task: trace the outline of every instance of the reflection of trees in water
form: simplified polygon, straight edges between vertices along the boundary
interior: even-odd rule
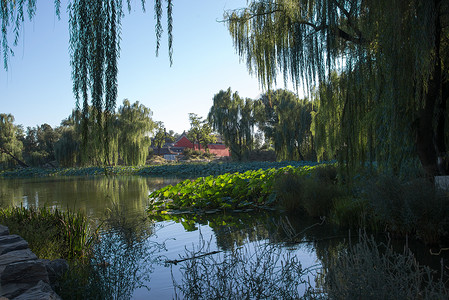
[[[289,216],[278,212],[261,210],[253,213],[230,213],[208,214],[183,214],[151,216],[156,221],[162,221],[171,220],[182,224],[187,231],[193,231],[198,229],[196,224],[207,225],[212,228],[216,238],[218,248],[222,250],[231,250],[244,244],[250,242],[265,240],[274,243],[288,244],[292,245],[300,243],[306,243],[314,247],[313,242],[331,237],[337,237],[340,239],[345,236],[345,232],[338,231],[334,227],[320,220],[304,216]]]
[[[148,283],[153,269],[153,264],[158,261],[158,251],[164,246],[153,242],[148,241],[149,236],[153,234],[154,223],[145,218],[144,212],[136,213],[133,217],[127,212],[125,208],[118,205],[114,205],[105,218],[103,228],[99,242],[94,252],[94,257],[92,261],[98,281],[100,282],[102,291],[102,297],[106,299],[131,299],[134,292],[137,288],[145,287],[144,283]]]
[[[300,261],[285,259],[284,255],[294,255],[286,249],[293,249],[300,244],[316,251],[317,256],[325,265],[329,256],[334,256],[341,247],[341,242],[347,235],[346,231],[339,230],[322,220],[299,215],[291,216],[271,211],[260,211],[253,213],[201,215],[186,215],[164,216],[183,224],[190,230],[195,230],[196,223],[210,226],[215,234],[217,247],[225,252],[218,255],[214,254],[200,259],[187,260],[183,265],[183,281],[177,285],[178,291],[186,298],[194,298],[201,294],[214,295],[214,293],[230,293],[230,284],[240,290],[233,293],[233,298],[239,298],[235,295],[256,295],[246,287],[252,285],[257,285],[265,280],[275,282],[275,285],[267,284],[259,287],[270,295],[276,297],[291,296],[299,290],[311,292],[310,286],[304,283],[300,277],[294,278],[286,276],[285,270],[277,269],[267,270],[282,260],[287,269],[287,262],[290,268],[295,270],[301,267]],[[193,257],[198,254],[205,253],[204,248],[185,252],[187,257]],[[324,278],[325,272],[316,276],[316,287],[320,287],[320,281]],[[307,272],[301,269],[295,273],[290,272],[292,276],[301,276]],[[245,266],[257,265],[260,269],[255,268],[250,272],[245,271]],[[278,288],[284,290],[286,294],[281,295]]]
[[[187,299],[300,299],[298,286],[303,285],[307,288],[307,284],[303,280],[304,271],[299,260],[289,252],[284,251],[280,245],[261,241],[250,243],[216,254],[216,252],[208,253],[209,249],[207,245],[203,240],[198,247],[191,250],[186,249],[184,259],[181,264],[182,278],[180,282],[173,281],[175,288],[176,298]]]
[[[85,211],[90,216],[99,216],[107,207],[111,207],[112,203],[117,203],[124,207],[136,210],[143,210],[147,205],[149,192],[168,184],[174,184],[180,180],[173,178],[161,178],[130,176],[113,176],[111,177],[100,176],[96,177],[71,177],[12,179],[0,180],[0,204],[3,206],[19,206],[23,203],[26,206],[56,206],[61,209],[80,209]],[[24,202],[24,196],[28,197]]]

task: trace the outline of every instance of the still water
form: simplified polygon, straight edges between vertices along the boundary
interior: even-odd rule
[[[300,265],[302,269],[298,272],[306,279],[310,279],[308,284],[319,287],[321,267],[325,265],[329,254],[335,253],[340,243],[346,239],[348,232],[338,230],[333,226],[322,224],[317,220],[296,216],[289,216],[273,211],[267,211],[247,213],[222,213],[211,215],[195,215],[191,214],[150,218],[145,210],[150,192],[169,184],[176,184],[180,179],[128,176],[130,177],[73,177],[18,179],[0,179],[0,205],[4,207],[12,205],[17,206],[52,207],[85,211],[94,225],[103,222],[102,231],[102,244],[98,249],[96,258],[99,265],[107,265],[102,275],[102,280],[114,299],[162,299],[185,298],[185,292],[195,289],[210,290],[210,286],[222,284],[221,279],[226,278],[227,283],[232,282],[229,278],[240,270],[234,268],[236,261],[242,263],[244,271],[234,284],[238,286],[241,282],[258,273],[264,273],[269,282],[276,282],[276,270],[271,268],[280,264],[278,258],[288,256],[287,261],[294,261],[292,272],[296,271],[295,267]],[[253,264],[254,260],[261,257],[265,264]],[[302,294],[306,285],[300,283],[298,293]],[[268,249],[268,258],[258,249]],[[179,261],[186,258],[197,257],[205,254],[202,259],[190,259]],[[217,260],[224,269],[215,269]],[[269,255],[280,250],[279,256],[275,257]],[[231,260],[227,257],[228,253],[235,253]],[[179,285],[175,292],[174,282]],[[226,261],[234,262],[227,265]]]

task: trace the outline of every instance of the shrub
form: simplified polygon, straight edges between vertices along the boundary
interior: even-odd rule
[[[311,217],[328,216],[333,206],[333,199],[340,197],[344,195],[344,191],[342,187],[338,185],[337,176],[337,168],[333,165],[319,165],[312,170],[311,174],[305,175],[286,174],[282,176],[276,181],[275,188],[276,194],[279,200],[280,207],[289,211],[294,212],[303,208]]]
[[[447,232],[449,221],[449,212],[447,208],[449,205],[449,197],[441,193],[437,193],[432,183],[428,180],[424,178],[420,178],[405,182],[393,177],[385,176],[380,176],[375,183],[367,187],[367,197],[374,212],[382,223],[390,230],[403,235],[408,234],[416,234],[426,243],[430,244],[437,243],[443,236],[447,236]]]
[[[449,291],[445,286],[442,275],[438,281],[433,280],[434,272],[428,267],[420,266],[409,249],[405,248],[402,254],[395,252],[389,244],[377,244],[373,238],[368,238],[364,233],[358,243],[350,246],[346,251],[341,251],[332,261],[326,272],[326,281],[324,287],[325,292],[330,299],[446,299]]]
[[[309,215],[313,217],[324,216],[328,216],[333,206],[333,199],[343,196],[343,189],[339,185],[331,183],[328,179],[324,179],[319,177],[313,178],[306,178],[303,183],[302,200],[301,198],[302,205]]]
[[[304,180],[302,177],[295,174],[286,174],[276,180],[274,184],[274,188],[278,202],[279,207],[284,210],[288,212],[296,212],[304,209],[302,205],[301,198],[302,194],[301,193]]]
[[[342,227],[351,228],[363,228],[373,230],[377,228],[378,221],[372,211],[367,200],[362,198],[358,198],[351,195],[347,195],[339,198],[335,198],[333,202],[333,206],[331,214],[331,221],[336,224]]]

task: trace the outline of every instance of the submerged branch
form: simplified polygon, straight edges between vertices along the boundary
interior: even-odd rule
[[[165,263],[168,264],[172,264],[177,265],[178,263],[186,261],[201,258],[210,255],[216,254],[221,252],[223,251],[213,251],[211,252],[210,252],[200,255],[187,258],[178,260],[166,260]]]

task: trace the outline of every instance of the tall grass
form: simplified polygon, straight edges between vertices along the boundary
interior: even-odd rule
[[[57,209],[26,207],[9,207],[0,209],[0,223],[4,225],[8,226],[11,234],[17,234],[24,238],[29,244],[30,249],[40,258],[51,259],[62,258],[70,260],[83,258],[88,256],[92,249],[92,244],[96,237],[96,232],[92,230],[84,213],[80,211],[74,212],[69,210],[65,211]]]
[[[124,207],[114,205],[112,209],[108,210],[102,221],[102,227],[97,241],[94,245],[91,257],[87,260],[79,261],[71,266],[57,292],[64,299],[114,299],[121,300],[132,299],[134,291],[138,288],[148,288],[145,284],[150,281],[153,270],[153,265],[160,262],[160,251],[164,249],[164,245],[149,241],[148,237],[153,234],[154,224],[148,219],[144,217],[146,213],[137,214],[132,217],[126,212]]]

